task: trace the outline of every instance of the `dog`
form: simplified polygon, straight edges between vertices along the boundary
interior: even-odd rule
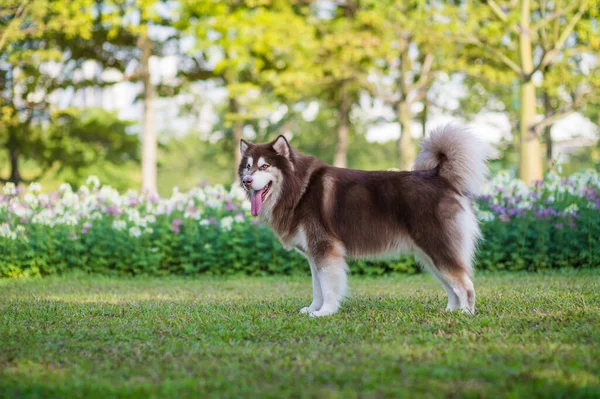
[[[412,171],[365,171],[334,167],[294,149],[283,135],[268,143],[254,144],[242,139],[240,143],[241,161],[238,170],[240,181],[250,200],[252,215],[260,217],[272,230],[286,249],[295,249],[305,256],[311,268],[313,296],[312,303],[299,311],[314,317],[330,315],[338,311],[347,289],[347,259],[387,257],[409,253],[440,281],[448,297],[447,311],[459,309],[471,315],[475,310],[475,289],[472,281],[474,252],[481,235],[470,197],[477,194],[488,173],[487,162],[491,155],[491,148],[463,128],[450,124],[434,130],[420,142],[421,151]]]

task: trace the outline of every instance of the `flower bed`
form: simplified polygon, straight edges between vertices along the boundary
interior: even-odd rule
[[[267,228],[249,214],[249,206],[240,187],[233,187],[228,191],[222,186],[202,186],[183,194],[176,189],[170,198],[160,199],[131,191],[122,195],[92,177],[75,192],[67,185],[62,185],[57,193],[44,194],[37,183],[26,188],[4,185],[0,203],[0,276],[46,275],[78,270],[95,273],[129,275],[142,274],[162,275],[173,274],[280,274],[309,273],[305,259],[294,252],[286,252]],[[479,247],[476,265],[477,269],[536,270],[560,267],[597,267],[600,263],[600,175],[596,172],[584,172],[564,178],[551,174],[543,181],[531,188],[503,173],[496,176],[483,187],[483,193],[475,202],[485,239]],[[391,272],[418,272],[412,257],[393,261],[353,262],[352,272],[363,274],[381,274]]]

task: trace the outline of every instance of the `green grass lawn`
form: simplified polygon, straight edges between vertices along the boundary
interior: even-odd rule
[[[370,278],[350,277],[351,295],[338,315],[312,319],[296,312],[310,302],[310,278],[286,277],[217,279],[68,277],[27,280],[0,280],[0,396],[9,397],[226,397],[464,397],[600,397],[600,270],[550,272],[541,274],[511,273],[477,274],[477,314],[473,316],[445,312],[446,299],[442,288],[428,275]]]

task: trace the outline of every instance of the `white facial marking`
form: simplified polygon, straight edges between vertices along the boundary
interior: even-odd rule
[[[253,163],[253,158],[251,157],[249,157],[247,158],[248,162],[247,160],[247,165],[249,165],[249,167],[252,167]]]
[[[258,161],[258,164],[257,164],[259,168],[263,166],[266,163],[263,157],[260,157]]]
[[[251,188],[255,190],[260,190],[264,188],[269,182],[273,180],[273,177],[271,173],[264,171],[257,171],[251,176],[253,177],[253,181],[251,185]]]

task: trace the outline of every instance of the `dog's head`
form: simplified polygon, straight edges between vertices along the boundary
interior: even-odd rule
[[[241,162],[238,168],[238,172],[242,186],[249,194],[251,202],[251,212],[253,216],[258,216],[263,208],[263,204],[266,210],[271,210],[281,194],[285,172],[293,169],[292,156],[292,151],[287,141],[284,136],[280,136],[271,143],[259,144],[253,144],[242,139],[240,142]]]

